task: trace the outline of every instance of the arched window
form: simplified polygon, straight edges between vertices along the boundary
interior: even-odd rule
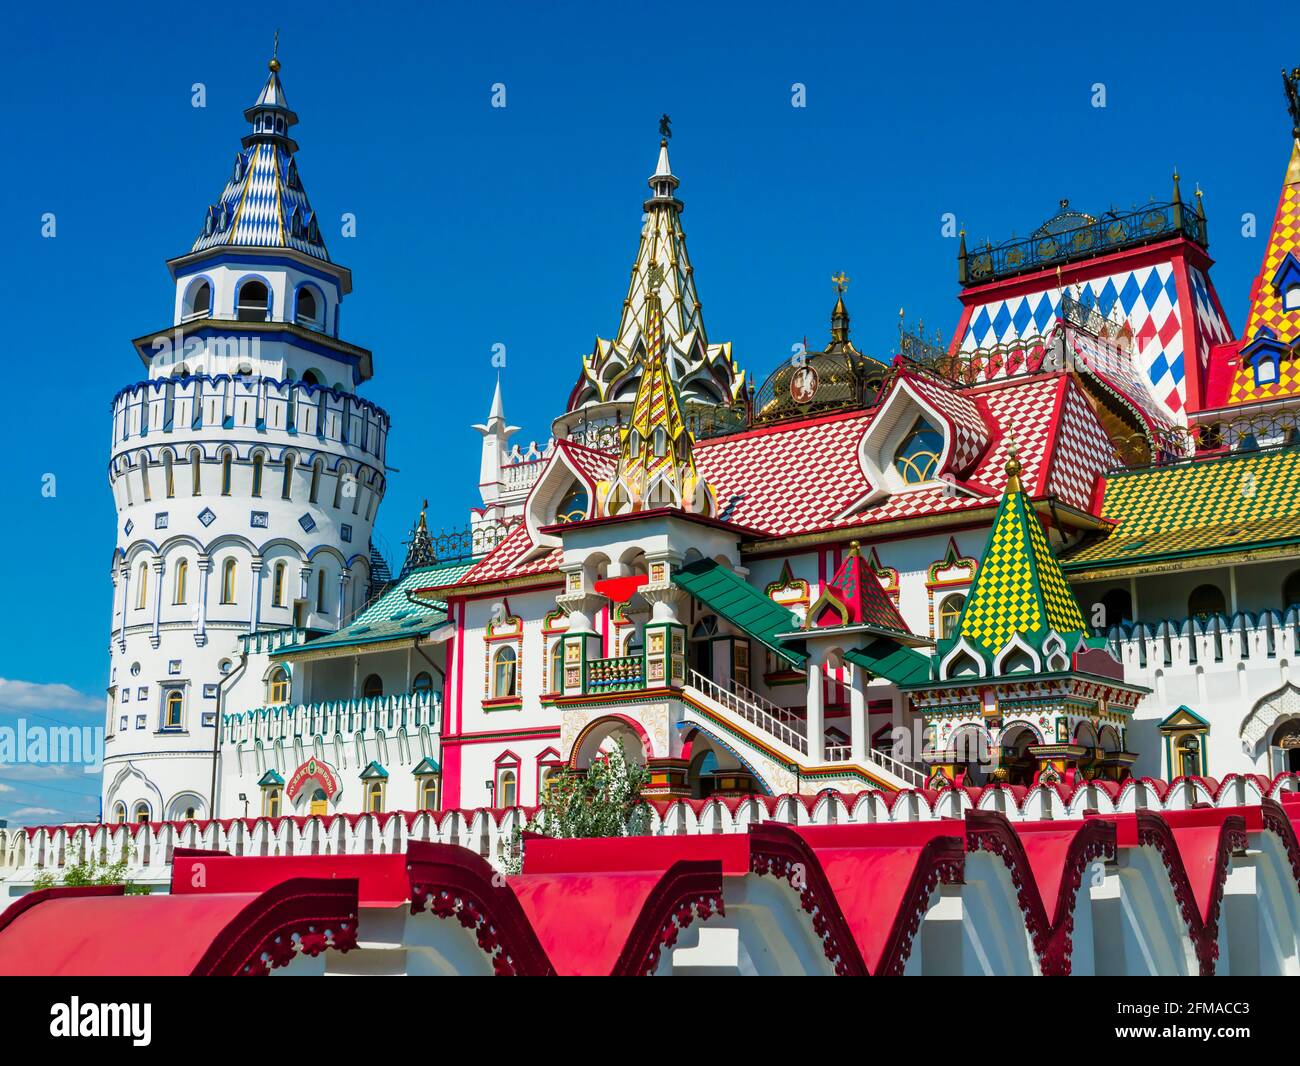
[[[181,559],[177,564],[174,579],[174,589],[173,604],[182,605],[187,602],[187,583],[188,563],[186,559]]]
[[[585,517],[589,502],[588,495],[581,485],[575,483],[565,494],[561,499],[556,509],[555,522],[559,524],[581,521]]]
[[[126,824],[127,820],[127,809],[125,804],[119,801],[114,805],[113,812],[113,821],[117,824]]]
[[[260,497],[262,493],[262,486],[264,463],[264,456],[259,453],[253,456],[252,473],[252,497]]]
[[[384,808],[384,787],[382,781],[374,781],[369,786],[367,792],[367,811],[371,813],[381,813]]]
[[[925,482],[934,478],[939,457],[943,449],[944,440],[942,434],[923,419],[918,421],[910,432],[904,437],[895,454],[894,464],[905,483],[914,484]]]
[[[140,465],[143,499],[147,502],[152,499],[149,475],[149,468],[150,464],[147,455],[142,455]]]
[[[503,698],[517,695],[517,655],[515,649],[509,645],[504,645],[497,650],[493,658],[494,668],[493,694],[494,698]]]
[[[285,607],[286,578],[287,568],[285,562],[277,562],[273,570],[272,587],[272,606],[279,607]]]
[[[197,497],[201,496],[201,453],[197,448],[191,450],[189,456],[191,468],[191,486],[192,496]]]
[[[1132,597],[1127,589],[1117,588],[1109,590],[1101,599],[1102,613],[1101,626],[1104,628],[1133,621]]]
[[[167,692],[165,703],[163,728],[176,729],[181,727],[183,712],[183,691],[179,689],[172,689]]]
[[[1188,613],[1190,617],[1205,619],[1215,615],[1226,613],[1226,606],[1223,592],[1216,586],[1211,584],[1206,584],[1196,587],[1188,598]]]
[[[174,471],[173,458],[171,452],[166,452],[163,457],[164,474],[165,484],[165,494],[167,498],[173,498],[175,494]]]
[[[326,598],[327,580],[327,574],[323,569],[318,572],[317,579],[317,612],[323,614],[327,612],[327,602]]]
[[[319,328],[319,317],[318,302],[314,293],[308,288],[298,289],[295,320],[298,325],[310,328]]]
[[[564,643],[562,638],[556,638],[551,645],[549,660],[549,691],[553,693],[559,693],[563,691],[564,669],[563,671],[564,662],[563,655]]]
[[[948,596],[941,601],[938,614],[938,622],[939,638],[944,639],[951,639],[956,636],[957,626],[965,601],[965,596],[960,594],[954,594]]]
[[[1300,308],[1300,284],[1292,284],[1286,288],[1284,295],[1284,310],[1291,311]]]
[[[1300,569],[1290,574],[1285,581],[1283,586],[1282,605],[1284,610],[1292,606],[1300,605]]]
[[[302,382],[307,385],[314,387],[318,387],[321,382],[319,375],[315,370],[307,370],[302,377]]]
[[[269,676],[267,683],[267,694],[268,704],[275,705],[288,703],[290,696],[290,679],[288,671],[283,667],[277,667]]]
[[[136,609],[141,610],[145,608],[147,604],[148,592],[148,563],[142,560],[137,569],[137,594]]]
[[[267,789],[265,793],[264,812],[265,816],[273,818],[279,817],[281,810],[281,790],[277,787],[272,787]]]
[[[412,685],[412,691],[416,693],[427,693],[432,692],[433,686],[433,679],[431,674],[426,671],[417,674],[413,680]]]
[[[653,433],[652,442],[654,457],[662,457],[666,455],[667,451],[667,435],[665,431],[662,427],[656,427]]]
[[[436,775],[429,775],[422,778],[420,786],[420,809],[434,811],[439,810],[439,783]]]
[[[295,463],[295,459],[292,453],[288,453],[284,457],[283,468],[282,499],[288,500],[292,500],[292,486]]]
[[[211,309],[211,288],[207,280],[201,280],[190,288],[185,303],[182,316],[182,322],[209,316]]]
[[[366,677],[363,683],[362,695],[366,698],[377,698],[383,696],[383,684],[381,678],[376,674],[371,674]]]
[[[238,321],[264,321],[268,320],[269,293],[265,284],[257,280],[248,280],[241,286],[238,293],[236,310]]]
[[[316,504],[318,500],[320,481],[323,464],[322,460],[318,459],[313,463],[309,497],[309,503]]]
[[[227,496],[231,495],[232,472],[232,455],[227,451],[222,457],[221,464],[221,495]]]
[[[553,765],[546,765],[541,770],[539,781],[539,800],[546,798],[558,775],[559,769]]]
[[[143,824],[150,822],[150,808],[147,802],[141,801],[135,806],[134,817],[135,822]]]
[[[517,774],[512,768],[498,771],[495,804],[498,808],[513,807],[517,802]]]
[[[221,598],[220,603],[225,604],[234,604],[236,600],[236,589],[237,567],[235,559],[231,558],[225,560],[222,567]]]

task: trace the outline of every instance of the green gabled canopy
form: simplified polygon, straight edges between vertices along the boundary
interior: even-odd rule
[[[861,648],[845,652],[845,658],[854,664],[865,669],[874,676],[883,677],[899,685],[918,683],[929,679],[931,658],[912,648],[903,646],[894,641],[884,638],[879,638]]]
[[[777,635],[797,630],[800,624],[798,617],[788,609],[776,603],[733,571],[712,560],[702,559],[683,567],[673,575],[673,582],[697,599],[706,604],[718,614],[796,666],[804,666],[808,657],[806,653],[783,642]]]
[[[437,774],[441,772],[439,763],[431,758],[426,756],[413,768],[412,775],[419,776]]]
[[[260,787],[283,786],[285,782],[282,776],[275,769],[270,769],[258,780],[257,785]]]
[[[992,660],[1015,635],[1037,651],[1051,631],[1063,636],[1088,633],[1088,625],[1037,516],[1018,483],[1019,466],[1014,459],[1008,465],[1009,480],[1007,490],[1001,502],[970,593],[964,605],[956,630],[971,646]],[[942,642],[940,656],[952,645],[952,641]]]
[[[359,776],[362,780],[375,779],[385,779],[389,776],[387,771],[376,761],[371,761]]]

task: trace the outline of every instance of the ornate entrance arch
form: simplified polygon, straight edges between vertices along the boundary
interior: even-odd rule
[[[1239,732],[1243,741],[1249,748],[1251,754],[1257,757],[1261,752],[1262,747],[1278,722],[1285,717],[1300,716],[1300,688],[1290,683],[1259,700],[1243,720]]]
[[[643,764],[653,757],[653,747],[649,736],[641,724],[631,717],[622,715],[609,715],[597,719],[586,725],[575,739],[570,752],[568,762],[570,769],[585,769],[607,740],[613,739],[621,743],[628,759]]]

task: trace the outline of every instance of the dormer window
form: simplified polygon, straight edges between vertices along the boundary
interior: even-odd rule
[[[1267,356],[1263,356],[1256,361],[1254,366],[1255,382],[1257,386],[1269,385],[1277,382],[1279,376],[1278,363],[1276,359]],[[1300,286],[1296,286],[1297,291],[1300,291]]]
[[[236,307],[238,321],[266,321],[269,317],[269,293],[266,285],[260,281],[250,279],[239,288]]]
[[[636,458],[640,455],[641,441],[641,436],[635,428],[629,430],[628,442],[629,454],[629,458]]]
[[[665,431],[662,427],[658,427],[654,430],[653,439],[653,453],[655,457],[662,457],[666,455],[667,449],[667,436]]]
[[[919,484],[933,479],[936,475],[937,464],[944,447],[944,436],[925,420],[921,418],[903,439],[895,453],[894,466],[906,484]]]
[[[588,493],[580,485],[575,484],[564,495],[557,506],[555,518],[556,524],[564,524],[581,521],[585,518],[589,505]]]

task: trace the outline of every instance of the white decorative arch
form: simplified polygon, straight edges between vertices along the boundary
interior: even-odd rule
[[[1019,633],[1013,633],[1008,641],[995,657],[993,671],[995,676],[1003,676],[1003,666],[1007,659],[1013,655],[1019,654],[1028,658],[1030,665],[1029,673],[1037,673],[1042,672],[1042,662],[1037,651],[1024,641]]]
[[[161,812],[165,810],[164,800],[160,790],[133,762],[127,761],[116,774],[106,796],[105,808],[111,809],[114,802],[121,798],[125,804],[129,815],[140,798],[150,797],[151,810]],[[130,779],[138,781],[138,790],[132,793],[129,801],[123,798],[123,790]]]
[[[1258,755],[1261,746],[1281,718],[1300,715],[1300,687],[1288,683],[1279,689],[1261,698],[1243,720],[1240,727],[1239,734],[1252,753]]]
[[[962,635],[940,663],[939,676],[941,680],[950,680],[963,675],[953,675],[952,668],[955,664],[966,659],[972,660],[977,668],[976,676],[983,677],[988,675],[987,667],[983,657],[974,646],[970,644],[967,638]]]

